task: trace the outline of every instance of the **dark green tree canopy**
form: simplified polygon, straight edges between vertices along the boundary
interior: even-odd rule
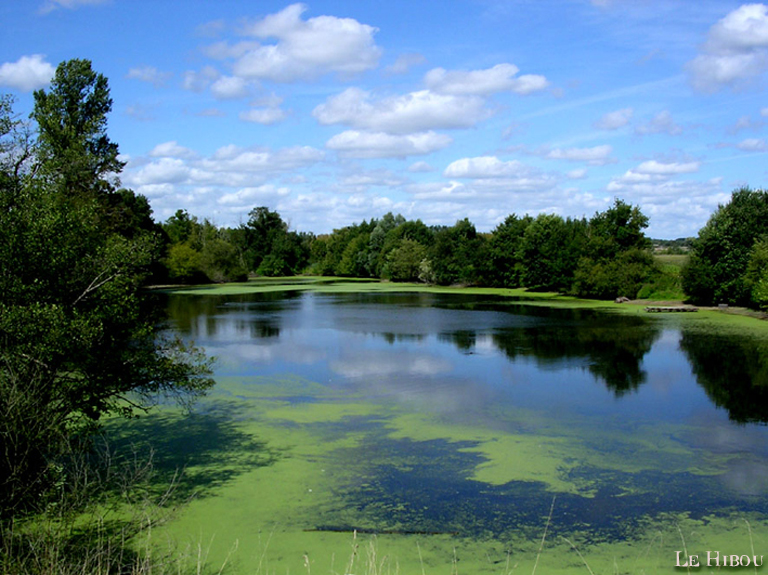
[[[734,192],[729,203],[718,208],[700,232],[693,246],[689,264],[683,272],[683,288],[694,303],[705,305],[724,303],[735,305],[754,305],[751,286],[746,275],[752,252],[756,242],[768,233],[768,192],[743,188]]]
[[[18,125],[8,104],[0,107],[2,158],[21,158],[31,153],[36,169],[18,170],[18,161],[0,162],[0,520],[32,506],[54,481],[66,481],[55,471],[76,437],[86,437],[103,415],[128,413],[150,407],[160,393],[189,399],[211,386],[209,363],[198,351],[160,330],[159,318],[140,287],[160,255],[158,236],[147,199],[128,190],[115,190],[103,177],[123,166],[117,159],[117,147],[106,136],[106,114],[111,106],[105,78],[93,72],[88,61],[76,60],[60,64],[50,92],[36,92],[34,116],[40,127],[39,143],[19,151],[26,141],[14,137]]]
[[[61,178],[65,187],[71,191],[90,189],[111,173],[118,174],[125,165],[118,158],[118,146],[107,136],[107,116],[113,106],[106,77],[94,71],[89,60],[74,59],[62,63],[58,66],[48,91],[40,90],[34,92],[35,107],[32,116],[37,123],[39,132],[40,164],[50,176]]]

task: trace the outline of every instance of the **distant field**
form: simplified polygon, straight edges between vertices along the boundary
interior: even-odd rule
[[[670,255],[664,254],[662,255],[655,255],[654,257],[660,264],[665,265],[673,266],[677,268],[681,268],[689,259],[689,255],[685,254],[679,255]]]

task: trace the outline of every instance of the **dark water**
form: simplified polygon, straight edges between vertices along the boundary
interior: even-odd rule
[[[696,323],[586,310],[552,309],[493,297],[386,293],[327,294],[289,292],[240,296],[172,296],[168,305],[174,326],[218,358],[217,376],[300,376],[339,393],[394,405],[406,412],[427,412],[446,425],[486,430],[491,433],[577,440],[580,449],[564,455],[557,482],[518,480],[486,482],[472,476],[490,457],[476,449],[478,440],[394,438],[382,418],[353,417],[316,427],[326,436],[362,433],[363,440],[339,456],[355,462],[354,478],[338,486],[338,509],[327,509],[315,527],[320,530],[369,529],[386,531],[496,535],[513,530],[535,534],[557,497],[551,530],[565,532],[582,531],[595,541],[626,538],[643,519],[666,513],[684,513],[695,519],[719,513],[764,511],[768,506],[768,345],[765,340],[706,330]],[[317,402],[312,394],[286,396],[292,402]],[[564,482],[587,488],[557,491]]]

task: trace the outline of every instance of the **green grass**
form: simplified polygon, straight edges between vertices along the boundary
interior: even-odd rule
[[[654,278],[643,286],[637,295],[638,299],[654,300],[658,301],[683,300],[687,297],[682,289],[681,278],[681,272],[683,267],[688,261],[688,255],[671,255],[663,254],[654,256],[659,272]]]

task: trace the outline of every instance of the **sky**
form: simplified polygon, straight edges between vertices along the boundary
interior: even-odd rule
[[[482,232],[490,232],[510,214],[556,213],[566,217],[588,217],[611,206],[616,198],[640,207],[649,220],[648,236],[668,239],[695,236],[716,208],[741,187],[764,188],[768,147],[768,5],[720,0],[389,0],[385,2],[313,0],[303,3],[221,0],[4,0],[0,5],[0,92],[15,96],[14,111],[24,118],[33,110],[33,90],[46,89],[59,63],[74,58],[88,59],[108,79],[113,103],[107,131],[127,163],[120,183],[147,197],[159,222],[181,209],[223,227],[246,223],[249,210],[262,205],[279,212],[294,230],[321,233],[393,212],[431,224],[451,225],[466,216]]]

